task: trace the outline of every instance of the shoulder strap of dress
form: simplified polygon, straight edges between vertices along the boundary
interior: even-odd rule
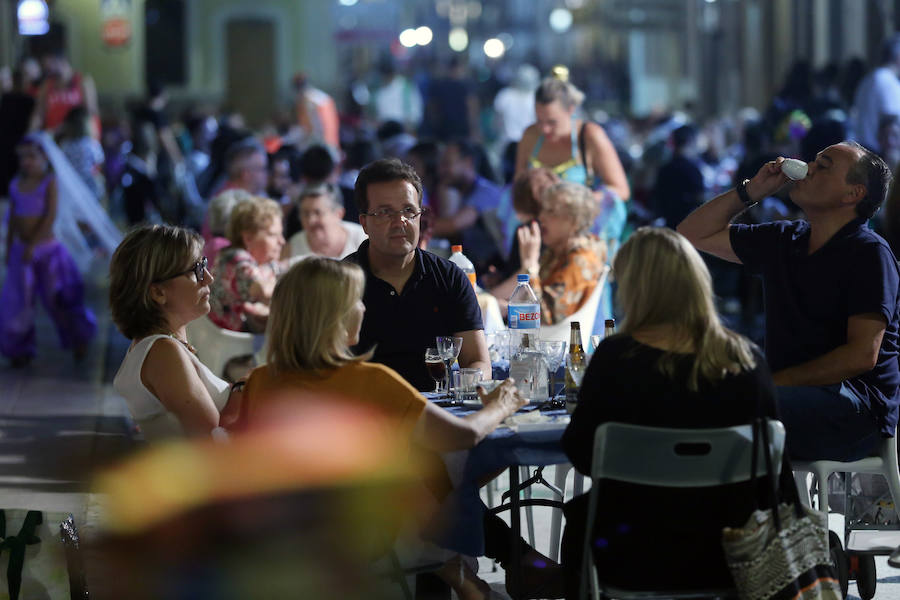
[[[575,123],[576,125],[577,119],[572,115],[571,140],[571,154],[574,159],[577,156],[578,148],[582,147],[582,158],[583,156],[583,145],[582,140],[585,122],[582,123],[582,127],[576,132]]]
[[[531,154],[531,158],[536,160],[539,152],[542,146],[544,139],[543,134],[540,134],[537,139],[534,147]]]
[[[578,147],[582,164],[586,170],[587,176],[585,182],[585,184],[591,187],[590,178],[594,176],[593,170],[587,160],[586,155],[586,144],[584,136],[587,124],[587,120],[584,120],[580,128],[578,135]]]

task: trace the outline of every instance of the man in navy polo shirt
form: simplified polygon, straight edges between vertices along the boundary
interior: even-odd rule
[[[458,360],[462,367],[480,368],[486,379],[490,377],[491,365],[483,330],[481,311],[471,284],[462,270],[449,261],[417,248],[421,212],[422,183],[412,167],[396,159],[374,161],[361,170],[356,181],[354,195],[360,214],[359,220],[369,238],[361,244],[357,252],[344,258],[360,265],[366,273],[366,286],[363,299],[366,310],[356,351],[363,352],[375,347],[373,360],[391,367],[420,391],[434,390],[434,381],[425,368],[425,350],[436,345],[436,336],[454,336],[464,338]]]
[[[804,212],[808,220],[783,221],[753,225],[730,225],[730,221],[747,207],[772,194],[788,182],[780,167],[782,158],[766,163],[753,178],[695,210],[677,228],[699,249],[740,264],[763,277],[766,315],[766,353],[778,391],[779,414],[787,429],[787,450],[793,459],[855,460],[872,453],[880,436],[893,436],[897,427],[900,377],[898,370],[898,265],[887,243],[865,223],[878,209],[886,196],[892,175],[883,159],[852,141],[826,147],[810,165],[808,176],[793,185],[789,196]]]

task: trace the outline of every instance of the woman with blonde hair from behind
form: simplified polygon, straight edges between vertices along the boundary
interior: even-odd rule
[[[624,244],[614,260],[619,302],[626,315],[619,332],[600,343],[585,374],[576,410],[562,440],[565,452],[579,473],[590,474],[594,433],[599,424],[610,421],[670,428],[713,428],[749,423],[759,416],[775,417],[774,386],[763,356],[750,341],[722,325],[716,312],[710,275],[700,255],[683,236],[667,228],[640,228]],[[601,580],[618,587],[656,587],[668,590],[733,586],[720,544],[722,527],[743,525],[755,506],[749,483],[711,488],[658,488],[605,481],[593,535],[608,542],[594,550],[594,558]],[[566,573],[567,597],[577,598],[588,497],[582,494],[566,504],[567,527],[563,542],[563,563]],[[643,561],[648,547],[665,560],[655,562],[650,581]]]
[[[294,265],[277,283],[272,298],[268,326],[268,363],[253,370],[245,387],[242,426],[253,428],[279,418],[291,403],[307,402],[315,394],[327,400],[379,411],[392,423],[397,435],[409,440],[412,445],[428,451],[445,452],[473,447],[525,403],[510,380],[481,398],[485,408],[461,418],[429,402],[415,388],[389,367],[368,361],[372,354],[354,355],[350,348],[357,344],[365,307],[362,301],[365,279],[362,269],[354,264],[321,257],[310,257]],[[456,561],[439,572],[462,598],[474,600],[485,596],[488,587],[468,567]],[[322,448],[322,452],[340,451],[341,441],[335,440],[332,448]]]

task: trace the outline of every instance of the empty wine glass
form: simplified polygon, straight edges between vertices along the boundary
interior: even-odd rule
[[[555,375],[563,361],[565,355],[566,345],[566,341],[556,341],[542,340],[538,342],[538,348],[543,355],[546,362],[550,377],[549,398],[550,406],[555,407],[556,403],[554,394],[556,387]]]
[[[425,352],[425,365],[430,375],[435,382],[435,388],[434,392],[443,392],[441,384],[445,380],[446,374],[446,366],[440,353],[437,348],[427,348]]]
[[[436,339],[436,346],[446,366],[446,389],[448,393],[452,395],[452,389],[450,375],[452,371],[452,366],[457,359],[463,342],[463,337],[439,336]]]

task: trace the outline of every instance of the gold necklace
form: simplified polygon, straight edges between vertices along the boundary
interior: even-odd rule
[[[180,338],[173,333],[169,332],[168,335],[172,338],[176,340],[186,347],[187,350],[196,356],[197,354],[196,348],[186,341]]]

